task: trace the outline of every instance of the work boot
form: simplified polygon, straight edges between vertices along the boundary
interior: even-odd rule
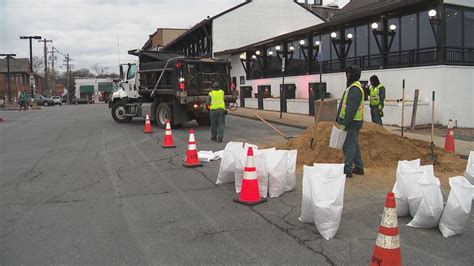
[[[211,137],[212,142],[213,141],[217,141],[217,138],[215,137]]]
[[[223,138],[218,138],[218,142],[222,142],[223,140]]]
[[[349,171],[344,170],[344,174],[346,175],[346,178],[352,178],[353,177],[352,172],[347,172]]]
[[[352,171],[353,174],[362,175],[364,175],[364,169],[358,167],[354,167]]]

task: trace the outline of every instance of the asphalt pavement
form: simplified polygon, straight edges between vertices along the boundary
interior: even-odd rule
[[[232,202],[236,190],[233,185],[215,185],[220,162],[207,163],[201,168],[190,169],[182,167],[190,127],[196,130],[197,147],[201,150],[222,150],[226,141],[245,141],[257,144],[273,143],[284,140],[260,122],[235,116],[227,116],[224,144],[210,141],[209,127],[198,127],[193,121],[173,131],[177,149],[161,149],[164,131],[155,127],[154,134],[143,134],[143,120],[138,119],[129,124],[114,123],[106,104],[53,106],[39,110],[0,112],[4,121],[0,123],[0,265],[89,264],[160,264],[220,264],[367,265],[371,258],[387,192],[392,188],[378,183],[376,178],[357,177],[347,181],[342,220],[338,233],[334,239],[324,241],[313,225],[299,222],[301,203],[301,176],[295,190],[255,207],[248,207]],[[408,218],[399,218],[403,260],[406,265],[474,265],[474,218],[472,214],[462,235],[445,239],[437,229],[416,229],[407,227]],[[289,135],[297,135],[302,129],[283,126],[276,126]]]

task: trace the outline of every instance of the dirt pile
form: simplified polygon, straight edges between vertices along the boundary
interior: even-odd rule
[[[412,160],[420,158],[423,164],[432,164],[431,155],[430,144],[426,142],[417,140],[410,139],[392,134],[382,127],[373,123],[366,122],[361,132],[359,141],[360,141],[362,157],[367,168],[376,167],[396,167],[399,160]],[[314,125],[306,129],[302,134],[282,145],[277,147],[281,149],[298,149],[298,165],[311,165],[314,163],[343,163],[344,159],[342,151],[328,147],[333,122],[320,122],[314,133]],[[439,148],[435,148],[435,153],[437,156],[436,170],[442,172],[456,172],[463,173],[467,162],[454,154],[448,153]],[[314,135],[313,145],[315,149],[311,149],[309,143]]]

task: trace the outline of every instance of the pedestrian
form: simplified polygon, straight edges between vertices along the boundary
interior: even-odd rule
[[[211,140],[215,141],[222,142],[224,133],[225,119],[225,107],[226,109],[224,98],[224,91],[220,87],[219,82],[214,82],[212,86],[212,90],[209,94],[208,100],[208,104],[210,104],[210,110],[211,132]]]
[[[22,108],[22,106],[24,110],[27,110],[27,94],[25,90],[23,90],[20,95],[20,111]]]
[[[380,82],[378,76],[374,75],[370,77],[370,107],[372,122],[377,124],[382,125],[383,110],[384,106],[385,94],[386,93],[385,88]]]
[[[352,174],[364,175],[364,165],[361,154],[359,142],[359,134],[363,125],[364,111],[364,91],[360,82],[361,71],[359,67],[355,65],[346,68],[347,87],[342,97],[338,110],[337,121],[341,129],[347,131],[346,139],[343,145],[343,151],[345,159],[344,164],[344,172],[347,177],[352,177]]]

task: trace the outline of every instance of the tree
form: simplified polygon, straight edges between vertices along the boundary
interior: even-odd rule
[[[95,65],[90,68],[95,72],[95,76],[98,78],[102,78],[107,77],[108,71],[108,67],[99,66],[97,63]]]
[[[42,57],[34,56],[33,55],[32,62],[32,66],[33,72],[37,73],[43,70],[44,70],[44,61]]]

